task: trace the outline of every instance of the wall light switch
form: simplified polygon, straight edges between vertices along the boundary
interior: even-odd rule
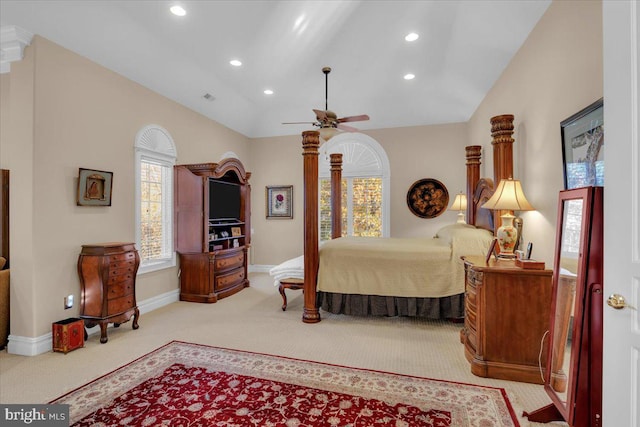
[[[74,297],[73,295],[69,295],[64,298],[64,308],[67,309],[72,308],[74,303]]]

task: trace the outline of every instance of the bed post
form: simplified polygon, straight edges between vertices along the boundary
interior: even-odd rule
[[[513,178],[513,146],[514,140],[512,136],[514,132],[514,126],[513,124],[514,116],[509,114],[492,117],[490,120],[491,126],[492,143],[494,154],[494,180],[496,187],[502,179]]]
[[[475,225],[476,221],[476,213],[475,204],[473,203],[476,186],[480,178],[481,151],[482,147],[478,145],[474,145],[465,147],[466,153],[467,179],[466,186],[467,208],[466,214],[467,216],[467,223],[470,224]]]
[[[304,184],[304,303],[302,322],[307,323],[316,323],[321,321],[316,301],[317,276],[319,263],[318,244],[318,165],[319,131],[304,131],[302,134],[303,138]]]
[[[341,189],[342,167],[342,163],[343,153],[330,153],[331,175],[331,207],[332,229],[331,238],[334,239],[342,236],[341,207]]]
[[[514,126],[513,124],[514,116],[509,114],[495,116],[490,119],[491,127],[492,144],[494,153],[494,185],[497,187],[502,179],[513,178],[513,146],[514,140],[512,136],[514,132]],[[504,211],[494,211],[494,220],[496,231],[501,225],[502,220],[500,216]]]

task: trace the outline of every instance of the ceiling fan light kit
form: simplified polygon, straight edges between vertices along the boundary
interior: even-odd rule
[[[341,131],[352,132],[358,132],[358,129],[344,124],[342,123],[349,122],[364,121],[369,120],[369,116],[365,114],[361,115],[338,118],[336,113],[328,109],[328,75],[331,71],[331,67],[323,67],[322,71],[325,75],[325,110],[312,109],[316,116],[316,122],[286,122],[282,124],[311,124],[318,128],[319,128],[320,136],[323,140],[327,141],[337,134]]]

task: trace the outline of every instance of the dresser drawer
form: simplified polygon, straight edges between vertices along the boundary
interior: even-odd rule
[[[107,307],[108,315],[111,316],[117,314],[122,313],[135,306],[134,299],[134,295],[128,295],[119,298],[111,299],[107,300]]]
[[[471,346],[472,348],[472,352],[476,352],[477,348],[477,335],[476,331],[471,328],[467,327],[466,330],[467,344]]]
[[[228,270],[242,266],[244,263],[244,251],[239,251],[228,256],[224,255],[216,257],[214,261],[214,267],[216,271]]]
[[[135,252],[131,251],[132,252],[128,252],[119,254],[114,254],[109,256],[109,260],[112,262],[130,261],[134,261],[135,259]]]
[[[477,295],[474,288],[469,286],[467,286],[465,294],[465,304],[468,306],[475,308],[477,305]]]
[[[244,268],[239,268],[235,270],[226,274],[220,275],[215,277],[215,290],[219,291],[236,284],[243,280],[245,277]]]
[[[114,276],[131,275],[135,272],[135,264],[127,262],[125,263],[116,263],[115,262],[116,266],[112,263],[109,270],[109,276],[112,277]]]
[[[134,286],[132,280],[128,280],[126,281],[122,281],[116,284],[112,284],[108,286],[107,297],[108,299],[112,299],[121,297],[127,295],[134,294]]]

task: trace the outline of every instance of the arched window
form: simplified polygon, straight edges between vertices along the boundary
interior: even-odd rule
[[[173,247],[173,169],[177,156],[175,145],[169,133],[161,127],[156,125],[148,125],[141,129],[136,136],[135,143],[135,201],[136,243],[141,259],[139,274],[175,266],[175,253]]]
[[[330,198],[330,153],[343,153],[342,190],[342,229],[344,235],[382,237],[388,237],[390,233],[390,170],[388,158],[382,146],[374,139],[364,134],[356,133],[342,133],[332,138],[321,146],[319,156],[320,240],[329,240],[331,235]]]

